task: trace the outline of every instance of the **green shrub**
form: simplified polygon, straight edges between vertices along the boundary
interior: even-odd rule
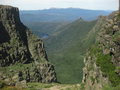
[[[15,38],[11,38],[10,41],[10,45],[13,46],[17,46],[18,42]]]
[[[112,58],[109,54],[105,55],[104,55],[101,53],[100,52],[97,56],[97,62],[96,60],[97,65],[99,65],[100,66],[102,71],[104,72],[108,72],[112,70],[115,70],[115,66],[112,64],[111,59]]]
[[[103,75],[108,77],[112,85],[112,86],[116,86],[120,84],[120,77],[116,74],[115,69],[116,71],[116,68],[111,61],[112,57],[113,56],[109,56],[111,55],[109,54],[104,55],[102,52],[102,48],[101,50],[99,47],[98,41],[91,50],[90,53],[91,51],[92,55],[95,55],[97,57],[96,62],[97,65],[101,67],[100,68],[103,73]],[[114,40],[117,36],[118,38],[118,34],[117,33],[114,37]],[[94,81],[92,78],[90,79]],[[90,67],[89,69],[91,69]]]
[[[107,84],[105,84],[103,90],[113,90],[113,87]]]
[[[2,81],[0,79],[0,89],[1,89],[7,86],[7,84],[6,84]]]
[[[120,66],[119,66],[115,68],[117,69],[115,70],[120,70]]]
[[[96,42],[94,46],[91,47],[90,54],[95,55],[99,52],[101,52],[102,49],[99,47],[98,48],[99,42]]]
[[[110,86],[112,85],[105,84],[103,90],[120,90],[120,85],[119,85],[115,87]]]
[[[120,31],[116,33],[115,33],[112,38],[113,41],[116,42],[117,42],[117,39],[120,38]]]
[[[94,69],[92,62],[88,68],[88,71],[90,71]]]
[[[105,55],[104,55],[101,53],[100,52],[97,56],[97,58],[96,62],[99,67],[100,65],[101,71],[105,74],[103,75],[107,75],[108,76],[110,81],[111,81],[112,85],[113,86],[117,86],[120,82],[120,77],[115,73],[115,69],[116,69],[114,65],[112,64],[111,59],[112,58],[109,54]]]
[[[97,77],[96,80],[98,84],[100,81]]]
[[[112,28],[113,26],[113,24],[110,28],[109,26],[106,30],[106,34],[112,34],[113,32]]]
[[[79,90],[85,90],[85,84],[83,82],[81,85],[81,89]]]
[[[120,21],[120,12],[118,15],[118,19],[117,17],[118,21]]]
[[[91,80],[94,84],[95,82],[95,77],[94,79],[92,75],[91,78]]]
[[[114,72],[116,71],[112,71],[110,72],[109,73],[109,80],[111,81],[112,85],[112,86],[116,86],[120,84],[120,77]]]

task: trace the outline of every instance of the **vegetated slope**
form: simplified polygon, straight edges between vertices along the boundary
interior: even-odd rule
[[[87,48],[91,46],[90,45],[94,44],[95,41],[97,36],[98,36],[98,33],[101,29],[106,21],[106,18],[107,20],[108,16],[99,16],[97,20],[97,22],[95,26],[94,26],[92,30],[90,30],[90,31],[87,35],[87,36],[83,41],[83,46],[86,46]]]
[[[83,85],[82,83],[83,90],[97,90],[119,90],[120,88],[120,13],[116,12],[115,12],[111,14],[104,25],[104,26],[100,31],[97,38],[96,43],[90,48],[89,49],[88,53],[87,53],[85,58],[84,59],[85,67],[83,69],[84,72],[83,77]]]
[[[20,15],[22,22],[69,22],[77,20],[80,16],[85,20],[89,20],[87,21],[98,19],[96,18],[100,15],[108,15],[111,11],[94,10],[90,10],[75,8],[68,8],[64,9],[60,8],[56,9],[58,8],[53,8],[53,9],[37,10],[36,10],[20,11]]]
[[[94,25],[95,25],[96,21],[89,22],[83,21],[79,19],[80,20],[78,20],[67,25],[63,28],[59,28],[61,29],[57,31],[61,31],[59,32],[54,35],[53,35],[50,37],[44,40],[46,44],[47,45],[51,48],[47,49],[47,50],[54,52],[55,51],[56,53],[57,49],[59,52],[59,50],[61,51],[70,46],[74,44],[74,42],[76,42],[80,41],[80,38],[81,40],[84,36],[85,35],[89,32]],[[47,46],[45,47],[47,48]]]
[[[84,65],[83,60],[83,55],[90,44],[91,45],[94,41],[93,39],[96,37],[92,37],[92,35],[94,32],[94,36],[101,27],[100,27],[103,22],[104,24],[104,21],[105,17],[102,17],[97,20],[89,22],[83,21],[80,19],[74,22],[67,25],[63,28],[62,28],[61,32],[58,33],[53,36],[50,37],[44,40],[46,47],[46,49],[48,53],[48,57],[51,62],[54,63],[58,81],[62,83],[80,83],[82,79],[82,69]],[[87,40],[92,40],[87,42],[86,40]],[[88,33],[89,35],[89,39],[88,38]],[[92,32],[93,30],[93,33]]]
[[[50,36],[53,34],[57,33],[59,28],[63,27],[69,23],[70,22],[31,22],[27,23],[23,23],[30,28],[34,34],[35,34],[40,37],[45,36],[43,35],[48,34]]]
[[[9,6],[4,6],[0,5],[0,80],[2,80],[10,85],[16,85],[22,87],[24,87],[27,81],[28,82],[41,82],[46,83],[51,82],[55,82],[57,81],[56,76],[55,69],[54,71],[54,66],[48,62],[47,56],[46,52],[44,48],[44,45],[41,39],[40,39],[31,32],[27,27],[22,24],[19,18],[19,12],[18,8],[13,7]]]

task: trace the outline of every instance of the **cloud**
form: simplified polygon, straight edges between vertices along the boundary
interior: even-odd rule
[[[0,0],[0,4],[8,4],[9,5],[10,3],[11,5],[14,0]]]
[[[114,10],[118,9],[118,0],[0,0],[0,4],[6,4],[18,7],[21,9],[42,9],[55,7],[58,8],[65,8],[70,7],[77,8],[92,9],[97,10],[95,9],[104,10]]]

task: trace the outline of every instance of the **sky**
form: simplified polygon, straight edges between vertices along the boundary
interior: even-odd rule
[[[38,10],[42,9],[57,8],[78,8],[85,9],[100,10],[117,10],[118,8],[118,6],[119,0],[0,0],[0,4],[7,5],[9,5],[17,7],[21,10]]]

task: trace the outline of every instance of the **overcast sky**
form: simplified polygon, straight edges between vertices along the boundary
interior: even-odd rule
[[[18,9],[25,10],[33,10],[53,8],[66,8],[70,7],[75,8],[90,9],[97,10],[117,10],[118,8],[118,1],[120,0],[0,0],[0,4],[9,5],[15,6],[20,8]]]

